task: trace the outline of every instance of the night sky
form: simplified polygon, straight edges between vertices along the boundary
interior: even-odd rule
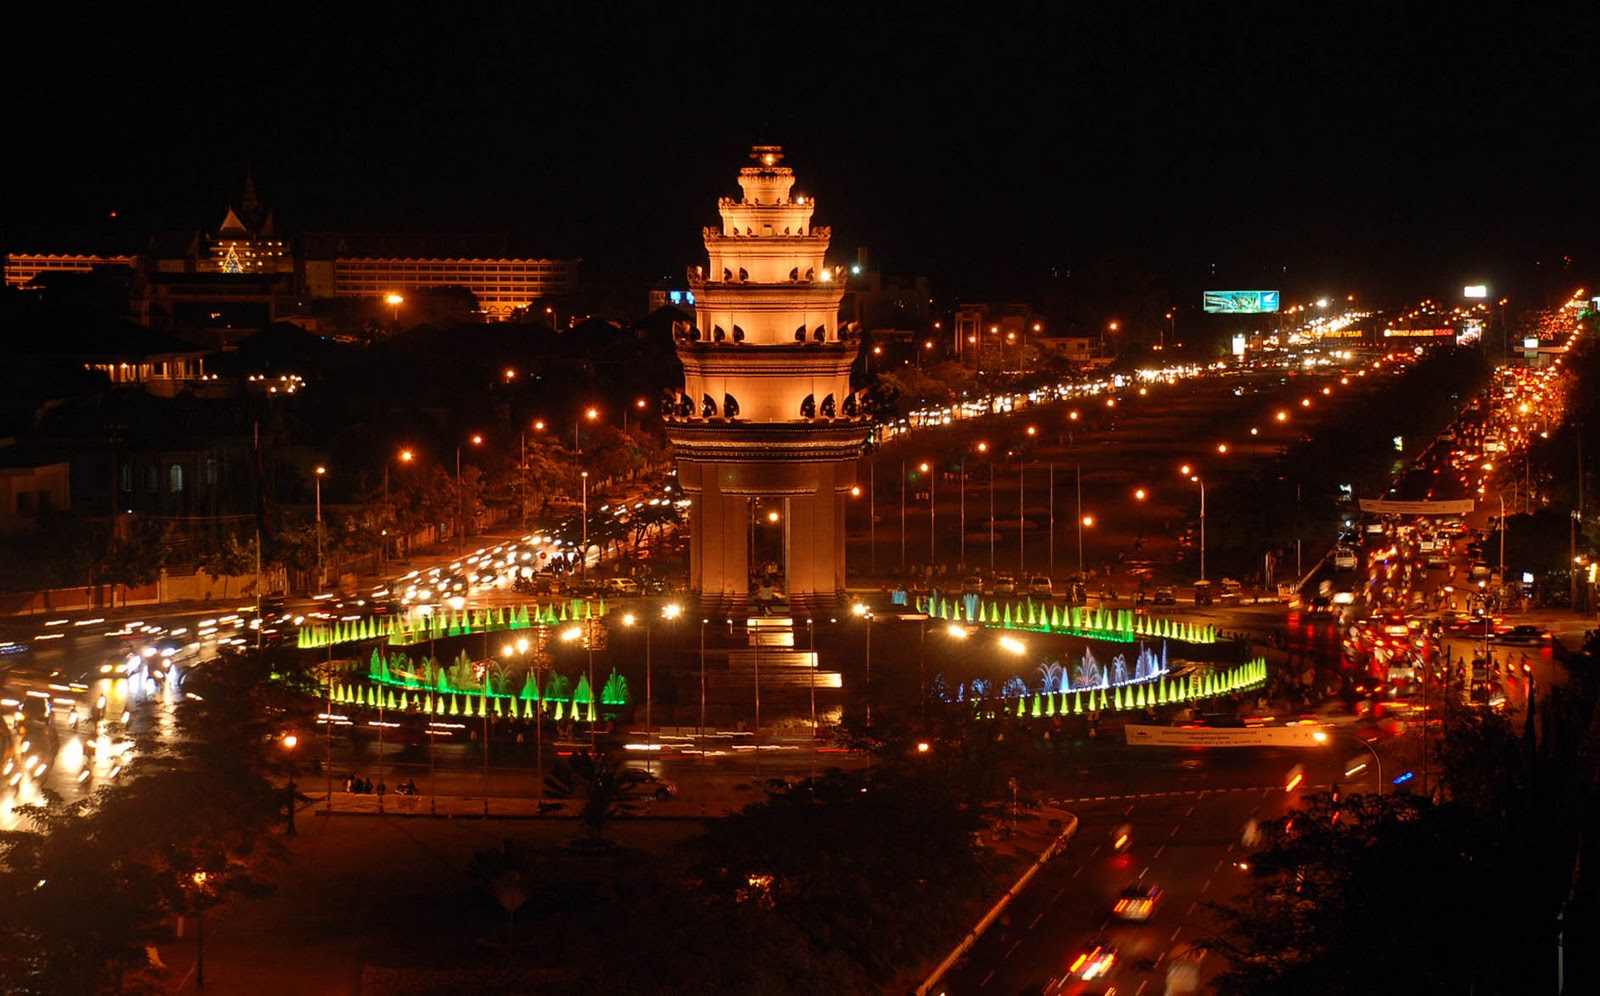
[[[587,278],[628,282],[678,276],[704,256],[698,240],[753,142],[781,143],[843,259],[863,245],[886,273],[928,275],[945,295],[1026,294],[1111,252],[1135,261],[1169,287],[1282,285],[1288,291],[1403,283],[1422,294],[1570,258],[1576,271],[1593,265],[1595,82],[1593,26],[1522,11],[1486,19],[1468,5],[1386,3],[1194,4],[1190,3],[884,4],[668,4],[342,5],[122,5],[106,10],[36,4],[8,19],[3,67],[8,95],[0,240],[14,250],[72,249],[75,238],[214,226],[248,168],[288,230],[507,232],[519,253],[582,257]]]

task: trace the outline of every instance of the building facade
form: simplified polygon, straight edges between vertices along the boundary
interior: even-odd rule
[[[833,599],[845,590],[845,505],[870,425],[849,380],[859,348],[856,330],[838,322],[845,270],[826,263],[831,229],[812,225],[813,203],[792,191],[794,177],[779,146],[757,146],[739,176],[742,197],[719,199],[722,226],[703,229],[709,265],[690,269],[688,282],[695,298],[695,321],[674,328],[676,348],[685,370],[685,386],[666,402],[666,429],[678,461],[680,485],[690,497],[690,587],[706,596],[743,600],[757,581],[781,586],[790,597]]]
[[[22,287],[40,275],[50,273],[89,273],[101,268],[135,269],[140,264],[137,256],[129,255],[69,254],[55,253],[8,253],[5,258],[5,283],[12,287]]]

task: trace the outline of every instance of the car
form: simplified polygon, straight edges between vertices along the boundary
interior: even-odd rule
[[[1104,977],[1112,971],[1116,962],[1118,949],[1109,939],[1101,938],[1093,942],[1070,963],[1067,973],[1069,977],[1088,981]]]
[[[962,590],[964,594],[983,594],[983,579],[977,575],[970,575],[964,578],[962,586]]]
[[[1016,581],[1013,576],[1006,574],[1000,574],[995,576],[994,587],[994,592],[997,595],[1008,594],[1015,594],[1017,589]]]
[[[605,593],[617,596],[635,596],[641,594],[640,584],[631,578],[612,578],[605,581]]]
[[[1515,626],[1502,633],[1498,633],[1491,637],[1491,642],[1503,645],[1542,646],[1549,636],[1545,631],[1536,626],[1524,624]]]
[[[1342,546],[1335,550],[1333,558],[1335,569],[1340,570],[1355,569],[1359,563],[1356,551]]]
[[[1173,588],[1164,586],[1156,588],[1151,599],[1152,604],[1157,605],[1176,605],[1176,596]]]
[[[1029,579],[1028,586],[1028,594],[1033,597],[1050,598],[1054,595],[1053,583],[1049,577],[1038,575]]]
[[[1140,922],[1149,920],[1163,895],[1161,889],[1154,885],[1143,885],[1135,883],[1122,890],[1113,908],[1113,914],[1119,919],[1127,921]]]

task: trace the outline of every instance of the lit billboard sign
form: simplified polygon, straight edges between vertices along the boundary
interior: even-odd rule
[[[1463,289],[1463,297],[1470,299],[1483,299],[1487,297],[1488,290],[1486,285],[1466,285]]]
[[[1455,337],[1456,331],[1452,328],[1402,329],[1386,328],[1383,332],[1384,338],[1432,338]]]
[[[1280,310],[1280,292],[1276,290],[1243,290],[1239,291],[1203,291],[1203,309],[1206,313],[1223,314],[1252,314],[1276,312]]]

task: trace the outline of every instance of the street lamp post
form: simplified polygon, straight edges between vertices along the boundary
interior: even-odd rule
[[[965,572],[965,500],[966,482],[965,455],[963,455],[960,462],[960,468],[959,529],[960,533],[959,548],[959,560],[958,569]]]
[[[1076,506],[1078,525],[1078,573],[1081,579],[1084,572],[1083,541],[1083,527],[1085,523],[1082,507],[1081,472],[1081,464],[1075,466],[1076,490]]]
[[[1376,765],[1378,794],[1381,798],[1383,794],[1384,782],[1382,772],[1382,765],[1381,758],[1371,744],[1357,735],[1351,733],[1346,735],[1362,745],[1372,756]],[[1320,743],[1327,742],[1330,734],[1323,730],[1313,732],[1313,739]]]
[[[292,733],[283,737],[282,742],[286,753],[288,782],[286,790],[286,836],[297,836],[297,830],[295,822],[295,808],[297,788],[295,780],[294,750],[298,743],[298,737]]]
[[[323,575],[322,552],[322,536],[323,530],[320,491],[322,479],[326,472],[326,468],[318,465],[315,469],[314,483],[315,487],[315,520],[316,542],[316,583],[319,590],[326,585]]]
[[[920,469],[928,476],[930,512],[930,558],[929,562],[930,570],[936,561],[935,500],[935,480],[932,465],[925,462],[920,465]]]
[[[456,451],[457,522],[456,527],[458,556],[464,551],[464,505],[465,499],[462,478],[462,469],[461,460],[463,444],[458,444]],[[474,445],[481,445],[483,436],[475,434],[468,440]]]
[[[1500,515],[1498,522],[1499,540],[1499,570],[1502,587],[1505,582],[1505,540],[1507,528],[1505,517],[1505,509],[1503,495],[1497,493],[1497,499],[1499,503]]]
[[[866,622],[865,663],[865,674],[864,683],[866,724],[869,728],[872,724],[871,656],[871,638],[873,614],[865,603],[858,602],[853,607],[852,612]]]
[[[1198,484],[1200,492],[1199,529],[1199,572],[1201,581],[1206,580],[1205,558],[1206,542],[1206,534],[1205,523],[1206,515],[1205,484],[1200,475],[1193,473],[1193,469],[1188,465],[1184,465],[1179,471],[1192,482]]]
[[[582,548],[580,552],[580,573],[586,574],[588,539],[587,500],[587,482],[589,476],[587,470],[580,473],[581,487]]]

